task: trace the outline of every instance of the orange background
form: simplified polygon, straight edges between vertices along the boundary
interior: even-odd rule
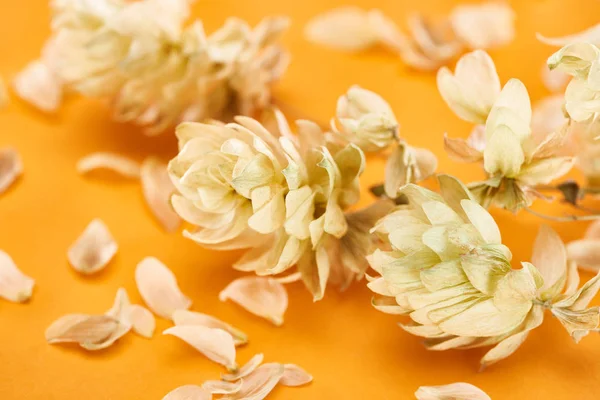
[[[46,116],[14,98],[9,107],[0,113],[0,146],[15,146],[24,158],[25,174],[0,200],[0,248],[9,253],[24,272],[37,280],[32,302],[23,305],[0,301],[0,399],[158,399],[177,386],[218,378],[220,368],[179,340],[159,334],[171,324],[158,319],[157,335],[150,341],[130,333],[108,350],[90,353],[76,347],[46,345],[43,330],[57,317],[72,312],[102,313],[110,307],[117,289],[125,286],[133,302],[142,302],[134,283],[134,268],[141,259],[152,254],[167,264],[176,273],[182,290],[194,300],[193,309],[213,314],[242,328],[250,335],[250,344],[237,352],[240,364],[262,351],[268,361],[297,363],[314,375],[314,383],[304,388],[276,388],[270,399],[410,399],[418,386],[464,381],[478,385],[496,399],[597,399],[600,386],[600,336],[592,334],[576,346],[561,325],[550,316],[512,357],[478,374],[478,361],[484,350],[428,352],[421,345],[421,339],[409,335],[396,326],[397,318],[371,309],[369,292],[361,281],[342,294],[330,289],[325,299],[315,305],[300,283],[289,286],[290,305],[284,326],[277,328],[230,303],[218,302],[217,293],[239,274],[229,267],[239,254],[204,250],[178,234],[164,234],[146,210],[138,182],[108,177],[84,178],[75,173],[75,163],[80,157],[98,150],[124,153],[140,160],[146,155],[158,155],[166,161],[175,154],[175,141],[171,132],[157,138],[145,138],[136,127],[110,122],[107,110],[98,101],[79,99],[69,102],[57,116]],[[194,7],[194,15],[203,19],[210,33],[229,15],[239,16],[254,24],[264,15],[282,14],[291,16],[293,24],[284,41],[294,57],[291,67],[274,92],[277,99],[319,122],[326,122],[334,113],[336,98],[354,83],[379,92],[391,103],[401,124],[401,134],[414,146],[429,147],[439,156],[440,169],[469,181],[482,176],[477,167],[455,164],[442,153],[442,133],[465,138],[471,128],[452,114],[437,92],[434,74],[409,72],[394,56],[379,50],[350,56],[305,42],[301,30],[311,16],[346,2],[342,0],[199,0]],[[548,94],[539,79],[543,61],[554,50],[536,41],[535,32],[555,35],[575,32],[598,22],[600,2],[593,0],[526,0],[512,3],[517,15],[517,39],[510,45],[491,52],[503,82],[513,76],[526,82],[534,101]],[[0,73],[7,80],[37,55],[49,33],[49,8],[46,0],[1,1],[0,6]],[[102,273],[92,277],[79,276],[66,262],[66,249],[95,216],[104,219],[121,247],[115,259]],[[513,250],[515,262],[527,260],[540,220],[526,214],[513,215],[494,209],[506,243]],[[399,22],[411,11],[440,15],[449,11],[457,1],[360,0],[352,2],[365,7],[378,7]],[[566,241],[582,236],[585,223],[554,225]],[[381,160],[371,160],[363,181],[365,187],[382,180]],[[560,213],[558,207],[541,206],[542,211]]]

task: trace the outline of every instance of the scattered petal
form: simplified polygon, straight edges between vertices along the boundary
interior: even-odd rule
[[[600,240],[594,239],[581,239],[568,243],[567,248],[568,258],[573,261],[582,269],[594,272],[600,271]]]
[[[156,324],[154,316],[149,310],[142,306],[134,304],[129,306],[129,317],[134,331],[141,336],[148,338],[152,337],[154,333]]]
[[[17,151],[11,148],[0,149],[0,194],[6,191],[11,184],[23,173],[23,167],[21,159]]]
[[[75,270],[84,274],[93,274],[103,269],[111,260],[117,252],[118,246],[107,227],[101,219],[94,219],[69,249],[67,253],[67,257],[71,265]]]
[[[239,392],[243,383],[242,379],[236,382],[231,382],[220,380],[210,380],[204,382],[202,386],[204,390],[212,394],[231,394]]]
[[[34,280],[21,272],[8,254],[1,250],[0,251],[0,297],[13,302],[21,303],[26,301],[31,297],[34,285]]]
[[[234,340],[236,347],[248,343],[248,337],[244,332],[216,318],[206,314],[181,309],[175,311],[173,314],[173,320],[176,325],[199,325],[204,327],[221,329],[231,334]]]
[[[234,342],[232,336],[226,331],[219,329],[215,329],[197,325],[182,325],[172,327],[164,331],[163,334],[173,335],[184,341],[213,361],[225,366],[230,370],[234,370],[238,367],[235,362],[236,352]]]
[[[537,33],[537,39],[546,44],[554,46],[566,46],[573,43],[584,42],[591,43],[596,45],[600,45],[600,25],[595,25],[581,32],[574,34],[561,37],[550,38]]]
[[[268,363],[260,366],[244,379],[242,387],[238,393],[224,396],[221,400],[262,400],[270,393],[280,380],[284,373],[284,365],[277,363]]]
[[[212,395],[200,386],[194,385],[185,385],[175,389],[164,396],[162,400],[211,400]]]
[[[515,13],[508,4],[497,2],[490,2],[479,5],[460,5],[455,8],[450,16],[450,22],[455,33],[460,40],[473,49],[486,49],[500,46],[508,43],[512,41],[515,35],[514,21],[516,16]]]
[[[141,171],[141,180],[144,197],[148,206],[156,218],[167,232],[173,232],[179,227],[181,220],[170,204],[170,198],[174,190],[174,187],[169,177],[166,164],[153,157],[149,157],[142,162]]]
[[[377,43],[378,39],[377,35],[371,27],[367,12],[358,7],[350,6],[346,6],[331,10],[315,17],[306,25],[304,33],[306,38],[312,42],[345,51],[357,51],[365,49]]]
[[[235,373],[227,374],[222,374],[221,379],[228,381],[235,381],[245,377],[252,373],[264,360],[264,355],[260,353],[252,357],[245,365],[238,369]]]
[[[17,75],[13,83],[14,90],[19,97],[36,107],[42,111],[51,113],[56,111],[62,102],[62,85],[60,81],[48,67],[43,63],[39,61],[34,61],[27,65],[24,70]]]
[[[313,381],[313,377],[304,370],[298,366],[294,364],[284,364],[284,373],[280,381],[281,384],[287,386],[291,386],[291,387],[304,385]]]
[[[473,385],[460,382],[462,383],[456,383],[440,386],[421,386],[415,393],[416,398],[419,400],[492,400],[485,392]]]
[[[191,300],[184,295],[179,288],[175,275],[164,264],[154,257],[147,257],[138,264],[135,273],[136,284],[142,297],[150,309],[156,314],[164,318],[171,319],[175,311],[188,309],[191,305]]]
[[[83,174],[100,169],[106,169],[117,173],[127,178],[140,178],[140,164],[137,162],[127,157],[118,154],[107,152],[96,152],[88,155],[80,159],[77,164],[77,169],[78,173]]]
[[[256,315],[264,318],[279,326],[283,324],[283,317],[288,305],[288,296],[284,286],[272,278],[254,277],[245,277],[233,281],[224,289],[219,293],[219,300],[224,301],[230,299],[250,312]]]
[[[62,317],[52,323],[47,329],[45,335],[46,339],[50,344],[61,343],[95,344],[102,342],[112,335],[118,326],[118,322],[115,318],[105,315],[68,314]]]

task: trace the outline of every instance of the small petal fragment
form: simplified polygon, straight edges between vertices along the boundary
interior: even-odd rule
[[[185,385],[175,389],[164,396],[162,400],[211,400],[212,395],[200,386],[194,385]]]
[[[170,198],[174,190],[174,187],[169,177],[167,170],[167,165],[153,157],[149,157],[142,163],[141,170],[141,180],[144,197],[148,206],[156,218],[167,232],[174,232],[179,226],[182,221],[172,208],[170,204]]]
[[[462,383],[456,383],[440,386],[421,386],[415,393],[416,398],[419,400],[492,400],[485,392],[473,385],[460,382]]]
[[[11,148],[0,149],[0,194],[6,191],[11,184],[23,173],[23,165],[20,157],[17,151]]]
[[[264,355],[260,353],[254,356],[243,366],[236,372],[231,374],[222,374],[221,379],[228,381],[235,381],[245,377],[252,373],[264,360]]]
[[[236,354],[235,346],[231,335],[225,331],[218,329],[209,328],[197,325],[175,326],[164,331],[163,334],[172,335],[184,341],[213,361],[222,365],[234,371],[237,367],[235,360]]]
[[[87,275],[96,273],[104,268],[111,260],[117,252],[118,246],[107,227],[101,219],[94,219],[69,249],[67,253],[67,257],[72,267],[77,271]]]
[[[244,277],[231,282],[219,295],[219,300],[224,301],[230,299],[250,312],[256,315],[264,318],[279,326],[283,324],[283,317],[288,305],[288,296],[284,286],[273,278],[253,277]]]
[[[117,173],[127,178],[140,178],[140,164],[137,162],[127,157],[118,154],[106,152],[96,152],[88,155],[79,160],[77,164],[77,171],[81,174],[83,174],[100,169],[106,169]]]
[[[129,306],[128,310],[129,314],[129,318],[131,322],[133,330],[139,335],[147,338],[151,338],[154,334],[156,322],[153,314],[149,310],[142,306],[134,304]]]
[[[237,347],[238,346],[248,343],[248,337],[244,332],[216,318],[206,314],[185,310],[176,310],[173,314],[173,320],[176,325],[198,325],[210,328],[216,328],[221,329],[231,334]]]
[[[179,288],[175,276],[164,264],[154,257],[147,257],[138,264],[135,273],[136,284],[142,297],[150,309],[156,314],[167,319],[171,319],[175,311],[188,309],[191,305],[191,300],[184,295]]]
[[[334,9],[313,18],[307,25],[304,32],[307,39],[312,42],[345,51],[357,51],[365,49],[375,44],[379,40],[370,24],[367,12],[358,7],[350,6]]]
[[[292,387],[304,385],[309,383],[314,379],[311,375],[304,370],[298,366],[294,364],[284,364],[284,373],[279,382],[283,385]]]
[[[21,272],[8,254],[1,250],[0,251],[0,297],[13,302],[21,303],[26,301],[31,297],[34,285],[34,280]]]
[[[18,96],[42,111],[50,113],[55,112],[61,104],[62,100],[62,85],[60,81],[48,67],[43,63],[39,61],[34,61],[27,65],[26,68],[17,75],[13,83],[14,89]]]

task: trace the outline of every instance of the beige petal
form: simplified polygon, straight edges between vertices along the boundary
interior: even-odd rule
[[[148,206],[156,218],[167,232],[175,231],[179,226],[181,222],[180,218],[171,207],[169,200],[174,190],[174,187],[169,177],[166,164],[153,157],[149,157],[142,162],[141,171],[141,180],[144,197]]]
[[[512,41],[515,35],[514,21],[516,16],[514,12],[509,5],[502,2],[489,2],[478,5],[460,5],[454,8],[450,16],[450,19],[454,32],[460,40],[473,49],[484,49],[496,47],[507,44]]]
[[[278,326],[283,325],[283,317],[288,305],[288,296],[284,286],[273,278],[253,277],[246,277],[244,278],[236,279],[220,292],[219,298],[222,302],[230,299],[250,312],[256,315],[267,319]]]
[[[142,306],[133,304],[128,307],[129,316],[134,332],[144,337],[149,338],[153,336],[155,329],[156,322],[153,314],[149,310]]]
[[[45,333],[46,340],[51,344],[62,343],[97,344],[102,342],[112,335],[118,327],[118,322],[115,318],[105,315],[96,315],[70,314],[62,317],[52,323],[47,329]]]
[[[600,239],[600,220],[596,220],[590,224],[586,230],[584,238],[587,239]]]
[[[280,380],[284,373],[284,365],[277,363],[268,363],[260,366],[244,379],[242,387],[238,393],[224,396],[221,400],[262,400],[271,392]]]
[[[142,297],[150,309],[156,314],[164,318],[171,319],[174,312],[181,309],[188,309],[191,305],[191,300],[184,295],[179,288],[175,276],[164,264],[154,257],[147,257],[138,264],[135,273],[135,278],[138,289]]]
[[[285,386],[289,386],[292,387],[304,385],[313,381],[313,377],[304,370],[298,366],[294,364],[284,364],[284,372],[281,378],[280,383]]]
[[[449,157],[453,160],[460,162],[464,162],[468,163],[481,161],[483,158],[483,153],[480,151],[471,147],[467,141],[463,139],[457,139],[449,138],[446,133],[444,136],[444,148]]]
[[[440,386],[421,386],[415,393],[416,398],[419,400],[492,400],[485,392],[473,385],[460,382],[462,383],[456,383]]]
[[[5,81],[1,76],[0,78],[0,109],[4,108],[5,107],[9,104],[10,100],[10,99],[6,85]]]
[[[119,288],[117,292],[113,305],[104,315],[113,318],[117,321],[117,325],[115,329],[108,337],[101,341],[96,343],[80,343],[81,347],[91,351],[100,350],[109,347],[119,339],[130,331],[132,327],[129,310],[130,304],[131,306],[126,290],[123,288]]]
[[[400,30],[393,20],[385,15],[379,9],[373,9],[368,11],[368,16],[371,28],[381,43],[395,52],[400,52],[409,45],[409,40],[405,34],[400,31]]]
[[[554,95],[542,99],[536,103],[533,109],[531,125],[533,134],[535,138],[545,138],[550,134],[554,132],[558,132],[568,121],[563,112],[563,106],[565,101],[563,95]]]
[[[15,78],[13,84],[14,89],[17,95],[21,98],[44,112],[55,112],[61,104],[62,100],[62,84],[56,75],[43,63],[39,61],[34,61],[27,65]]]
[[[553,229],[546,225],[542,225],[535,240],[531,262],[538,269],[544,280],[544,285],[539,291],[542,295],[542,300],[546,300],[552,298],[556,295],[561,292],[566,281],[567,269],[567,251],[560,237]]]
[[[234,342],[232,336],[226,331],[219,329],[215,329],[197,325],[184,325],[172,327],[164,331],[163,334],[172,335],[184,341],[213,361],[225,366],[230,370],[236,370],[237,366],[235,361],[236,353]]]
[[[542,42],[554,46],[565,46],[571,44],[580,42],[584,42],[591,43],[596,45],[600,45],[600,24],[591,27],[583,31],[574,34],[561,37],[550,38],[542,35],[538,33],[537,38]]]
[[[541,77],[543,84],[549,91],[554,92],[563,92],[571,78],[571,76],[564,72],[558,69],[550,70],[547,64],[545,62],[542,69]]]
[[[11,148],[0,149],[0,194],[6,191],[23,172],[23,165],[20,156],[16,150]]]
[[[336,49],[346,51],[357,51],[365,49],[373,45],[377,42],[378,38],[370,24],[367,12],[358,7],[350,6],[346,6],[331,10],[315,17],[309,21],[305,28],[304,32],[305,36],[309,41]]]
[[[230,381],[235,381],[243,378],[247,376],[253,372],[263,361],[264,355],[259,353],[252,357],[245,365],[238,369],[235,373],[229,374],[222,374],[221,377],[223,380]]]
[[[94,219],[69,249],[67,253],[67,257],[70,263],[75,270],[84,274],[93,274],[103,269],[111,260],[117,252],[118,246],[107,227],[101,219]]]
[[[600,240],[596,239],[583,239],[571,242],[567,244],[567,248],[568,258],[573,261],[582,269],[594,272],[598,272],[600,269]]]
[[[104,169],[113,171],[127,178],[140,178],[140,169],[141,167],[139,163],[127,157],[115,153],[105,152],[98,152],[87,155],[78,161],[76,166],[78,173],[85,174],[100,169]]]
[[[19,303],[27,301],[31,297],[34,285],[34,280],[21,272],[8,254],[1,250],[0,251],[0,297],[10,301]]]
[[[210,328],[216,328],[221,329],[231,334],[236,345],[239,346],[248,343],[248,337],[244,332],[216,318],[206,314],[185,310],[176,310],[173,314],[173,320],[176,326],[185,325],[198,325]]]
[[[175,389],[164,396],[162,400],[211,400],[212,395],[200,386],[194,385],[185,385]]]
[[[410,178],[409,174],[408,163],[409,162],[407,152],[406,146],[402,145],[398,145],[392,152],[386,163],[385,170],[385,179],[384,188],[387,196],[393,199],[397,197],[398,193],[398,189],[408,183]]]
[[[239,392],[243,384],[242,380],[235,382],[231,382],[220,380],[210,380],[206,381],[202,384],[202,388],[206,391],[212,394],[231,394]]]
[[[274,279],[278,282],[282,284],[284,284],[293,283],[301,280],[303,275],[299,272],[295,272],[285,276],[273,278]]]

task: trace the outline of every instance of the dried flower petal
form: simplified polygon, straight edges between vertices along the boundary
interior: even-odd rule
[[[569,259],[572,260],[582,269],[594,272],[598,272],[600,269],[600,240],[596,239],[581,239],[568,243],[567,250]]]
[[[219,293],[219,300],[224,301],[230,299],[250,312],[256,315],[267,319],[278,326],[283,325],[283,317],[288,305],[288,297],[284,286],[272,278],[254,277],[247,277],[237,279],[232,282],[224,289]]]
[[[216,318],[206,314],[185,310],[176,310],[173,314],[173,320],[176,325],[198,325],[210,328],[216,328],[221,329],[231,334],[237,347],[248,343],[248,337],[244,332]]]
[[[500,46],[508,43],[513,40],[515,34],[514,21],[516,15],[509,5],[502,2],[490,2],[477,5],[460,5],[454,8],[450,16],[450,20],[452,25],[453,30],[459,39],[473,49],[486,49]]]
[[[1,76],[0,79],[0,108],[3,108],[7,106],[10,100],[7,88],[4,80]]]
[[[554,297],[559,294],[562,290],[566,281],[567,271],[567,251],[562,241],[556,232],[546,225],[542,225],[536,238],[534,245],[533,254],[531,260],[532,264],[536,266],[543,278],[544,284],[540,290],[542,300],[546,300]]]
[[[235,362],[236,352],[232,336],[227,332],[223,330],[210,328],[198,325],[181,325],[172,327],[164,331],[163,334],[173,335],[184,341],[213,361],[225,366],[230,370],[234,370],[238,367]]]
[[[62,317],[52,323],[47,329],[45,335],[46,339],[50,344],[61,343],[68,343],[91,344],[99,343],[107,339],[117,328],[118,322],[115,318],[105,315],[69,314]]]
[[[440,386],[421,386],[415,393],[416,398],[419,400],[492,400],[485,392],[473,385],[460,382],[462,383],[456,383]]]
[[[235,381],[244,378],[250,374],[263,362],[264,358],[263,354],[259,353],[254,356],[245,364],[234,373],[226,374],[222,374],[221,377],[223,380],[230,381]]]
[[[164,396],[162,400],[211,400],[212,395],[200,386],[194,385],[185,385],[175,389]]]
[[[31,297],[34,285],[34,280],[21,272],[8,254],[1,250],[0,251],[0,297],[13,302],[21,303],[27,301]]]
[[[155,329],[155,324],[156,324],[154,316],[149,310],[142,306],[135,304],[129,306],[129,316],[134,332],[144,337],[149,338],[153,336]]]
[[[456,161],[469,163],[481,161],[483,158],[483,153],[475,148],[471,147],[467,140],[450,138],[445,133],[444,138],[444,148],[446,152],[450,158]]]
[[[17,151],[11,148],[0,149],[0,194],[6,191],[9,187],[23,172],[23,167],[21,159]]]
[[[294,387],[304,385],[310,383],[314,378],[304,370],[298,366],[294,364],[284,364],[284,372],[281,378],[280,382],[282,385]]]
[[[79,160],[77,164],[77,170],[81,175],[99,169],[105,169],[113,171],[127,178],[140,178],[140,164],[137,162],[127,157],[118,154],[106,152],[96,152],[88,155]]]
[[[595,25],[585,30],[574,34],[561,37],[557,37],[551,38],[544,36],[538,33],[537,38],[542,42],[554,46],[566,46],[575,43],[586,43],[584,42],[600,45],[600,25]]]
[[[371,27],[367,12],[358,7],[350,6],[346,6],[331,10],[315,17],[306,25],[304,33],[306,38],[312,42],[345,51],[358,51],[369,47],[377,43],[378,38],[374,31]]]
[[[174,190],[174,187],[169,177],[166,164],[153,157],[149,157],[142,162],[141,171],[141,180],[144,197],[148,206],[153,214],[167,232],[175,231],[179,227],[181,220],[177,214],[171,207],[169,200]]]
[[[108,337],[101,341],[96,343],[80,343],[81,347],[91,351],[100,350],[109,347],[131,330],[132,326],[130,319],[129,307],[131,306],[126,290],[124,288],[120,288],[117,292],[113,305],[104,315],[113,318],[117,321],[117,325],[115,329]]]
[[[553,70],[549,69],[547,64],[544,63],[541,76],[542,77],[542,81],[545,87],[552,92],[562,92],[566,87],[571,78],[572,77],[563,71],[555,69]]]
[[[235,382],[231,382],[220,380],[210,380],[204,382],[202,386],[204,390],[212,394],[231,394],[239,392],[243,384],[242,380]]]
[[[27,65],[24,70],[19,73],[14,80],[13,85],[15,91],[19,97],[41,110],[45,112],[55,112],[61,104],[62,100],[62,84],[60,80],[50,69],[47,65],[40,61],[34,61]]]
[[[101,219],[93,219],[84,231],[68,250],[67,257],[70,263],[75,270],[84,274],[93,274],[103,269],[111,260],[117,252],[118,246],[107,227]]]
[[[262,400],[271,392],[280,380],[284,373],[284,365],[277,363],[268,363],[260,366],[244,379],[242,387],[239,392],[222,397],[222,400]]]
[[[138,289],[142,297],[150,309],[156,314],[167,319],[171,319],[175,311],[188,309],[191,305],[191,300],[184,295],[179,288],[174,274],[164,264],[154,257],[147,257],[138,264],[135,273],[135,278]]]

